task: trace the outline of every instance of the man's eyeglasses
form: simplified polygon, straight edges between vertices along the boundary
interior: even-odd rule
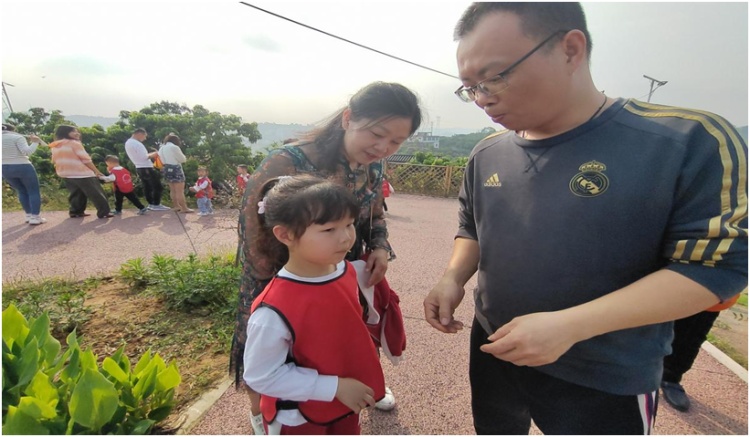
[[[509,86],[507,77],[509,73],[555,37],[561,33],[565,33],[570,32],[567,30],[560,30],[555,32],[540,43],[525,55],[498,74],[478,82],[475,86],[467,87],[461,86],[453,93],[463,101],[468,103],[476,101],[479,92],[487,96],[491,96],[499,94],[505,91]]]

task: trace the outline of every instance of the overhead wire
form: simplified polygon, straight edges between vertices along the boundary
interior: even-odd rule
[[[267,10],[243,1],[239,2],[249,7],[253,8],[271,15],[298,25],[334,38],[377,53],[430,71],[455,79],[459,79],[458,77],[417,63],[395,56],[367,46],[327,32],[276,13]]]

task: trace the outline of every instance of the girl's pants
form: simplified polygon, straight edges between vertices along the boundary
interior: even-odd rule
[[[213,210],[211,200],[207,197],[196,198],[197,205],[200,213],[208,214],[209,213],[213,213]]]

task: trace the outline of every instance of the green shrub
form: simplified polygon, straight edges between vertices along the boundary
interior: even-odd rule
[[[152,356],[149,349],[132,369],[123,346],[99,365],[91,349],[81,350],[75,331],[67,337],[68,350],[61,354],[61,345],[50,333],[48,317],[46,313],[28,323],[25,317],[12,305],[2,312],[3,387],[2,392],[3,417],[2,434],[148,434],[155,424],[165,419],[174,407],[174,390],[182,380],[174,360],[167,366],[158,354]]]
[[[84,306],[87,293],[91,286],[95,285],[97,281],[73,281],[54,278],[38,282],[22,282],[6,285],[3,290],[3,309],[14,303],[19,311],[31,318],[37,318],[46,312],[55,333],[59,339],[83,324],[89,319],[90,309]]]
[[[236,309],[235,305],[240,276],[240,268],[234,265],[233,255],[223,257],[214,255],[204,259],[190,253],[185,259],[178,259],[168,255],[154,255],[148,267],[140,258],[130,260],[121,266],[120,273],[133,290],[145,289],[146,293],[158,297],[171,309],[189,311],[202,307],[209,308],[223,314],[232,315]]]

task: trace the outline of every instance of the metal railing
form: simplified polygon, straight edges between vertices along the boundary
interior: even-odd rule
[[[388,178],[397,193],[402,193],[442,197],[457,197],[463,180],[465,168],[453,166],[439,166],[404,163],[388,163]]]

